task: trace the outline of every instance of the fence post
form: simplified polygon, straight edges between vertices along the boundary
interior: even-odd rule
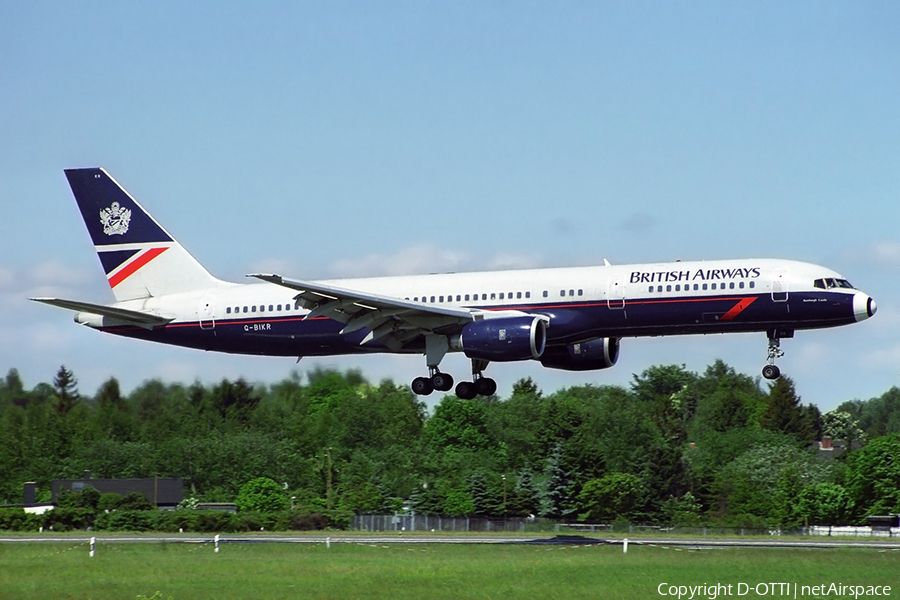
[[[220,535],[216,534],[214,538],[215,549],[214,550],[215,553],[219,553],[219,545]]]
[[[96,538],[95,537],[91,537],[90,542],[90,550],[89,555],[92,559],[95,555],[95,542]]]

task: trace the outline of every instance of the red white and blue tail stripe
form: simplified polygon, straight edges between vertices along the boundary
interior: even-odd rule
[[[68,169],[65,173],[114,295],[119,302],[130,300],[216,287],[218,283],[155,219],[102,168]]]

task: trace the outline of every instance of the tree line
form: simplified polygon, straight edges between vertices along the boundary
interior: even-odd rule
[[[446,394],[431,412],[407,387],[388,380],[372,385],[360,372],[319,369],[266,386],[226,380],[212,386],[147,381],[126,396],[112,377],[91,397],[78,391],[76,375],[62,366],[52,381],[26,391],[15,368],[0,383],[0,501],[21,502],[24,481],[37,481],[41,500],[48,500],[52,478],[78,478],[87,469],[98,478],[184,477],[187,497],[203,501],[233,502],[246,483],[262,477],[276,481],[295,510],[388,513],[405,510],[450,516],[539,516],[568,521],[783,527],[863,523],[866,515],[900,511],[900,389],[893,388],[877,399],[847,402],[823,415],[814,404],[803,404],[789,377],[766,385],[718,360],[700,374],[677,365],[654,366],[634,376],[629,387],[580,385],[545,394],[529,379],[518,380],[509,396],[462,400]],[[852,449],[831,459],[814,450],[825,435]]]

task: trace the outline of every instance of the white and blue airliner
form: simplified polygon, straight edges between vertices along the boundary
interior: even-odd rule
[[[621,339],[631,337],[744,332],[766,332],[769,353],[762,374],[768,379],[779,378],[780,338],[791,338],[797,330],[827,328],[855,323],[874,316],[877,303],[835,271],[809,263],[774,259],[748,259],[460,273],[315,281],[290,279],[277,274],[252,274],[257,282],[246,284],[229,283],[213,277],[102,168],[66,169],[65,173],[116,300],[111,306],[54,298],[34,298],[40,302],[77,311],[75,322],[109,333],[205,350],[241,354],[301,357],[391,352],[424,355],[429,375],[414,379],[411,386],[416,395],[452,389],[453,378],[438,368],[447,352],[461,352],[472,361],[472,380],[459,382],[454,391],[462,400],[495,393],[497,383],[483,374],[490,361],[538,361],[544,367],[574,371],[605,369],[617,363]]]

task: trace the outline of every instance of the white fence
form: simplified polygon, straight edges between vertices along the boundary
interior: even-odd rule
[[[900,528],[874,528],[867,526],[862,526],[858,527],[850,526],[811,526],[807,528],[807,534],[811,536],[844,536],[877,537],[900,537]]]
[[[527,519],[521,518],[496,519],[473,517],[445,517],[433,515],[354,515],[351,527],[356,530],[373,532],[388,531],[449,532],[524,532]]]

